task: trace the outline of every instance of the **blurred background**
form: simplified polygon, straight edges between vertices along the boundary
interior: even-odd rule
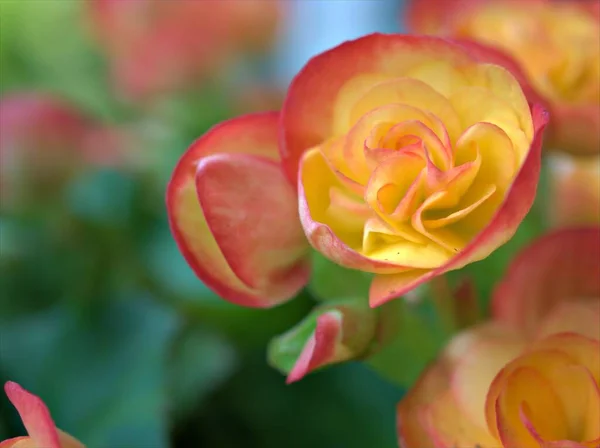
[[[45,400],[58,426],[93,448],[122,447],[294,448],[307,446],[329,448],[396,448],[394,409],[403,391],[383,381],[361,364],[349,364],[315,374],[296,384],[286,387],[284,376],[266,363],[266,342],[296,324],[314,305],[307,295],[270,311],[243,309],[222,301],[202,285],[187,266],[170,235],[164,204],[165,188],[174,165],[190,143],[217,122],[239,114],[279,108],[289,81],[310,57],[345,40],[376,31],[401,32],[402,1],[389,0],[0,0],[0,381],[13,380]],[[11,403],[3,395],[0,399],[0,440],[25,433]]]

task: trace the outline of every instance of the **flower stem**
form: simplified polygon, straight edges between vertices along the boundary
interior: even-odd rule
[[[449,283],[447,277],[442,275],[434,278],[429,283],[431,294],[431,299],[444,331],[449,335],[454,334],[458,328],[458,320],[456,314],[456,305],[454,295]]]

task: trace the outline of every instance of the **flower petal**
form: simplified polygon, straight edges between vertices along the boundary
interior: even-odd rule
[[[213,128],[191,146],[178,163],[167,189],[167,205],[171,230],[183,255],[196,274],[212,289],[225,299],[241,305],[256,307],[269,307],[291,298],[308,279],[308,267],[301,257],[302,235],[296,211],[296,199],[293,189],[286,181],[280,170],[274,163],[278,159],[277,138],[278,115],[272,113],[245,116],[225,122]],[[256,238],[265,236],[265,227],[250,229],[238,220],[229,222],[250,233],[238,234],[240,249],[235,248],[234,234],[227,232],[227,210],[235,212],[230,216],[233,220],[245,213],[248,221],[261,226],[283,226],[284,230],[275,240],[269,239],[261,242]],[[243,167],[257,170],[257,174],[267,177],[253,177],[251,172],[244,173],[258,197],[248,196],[248,189],[242,197],[253,198],[245,203],[233,195],[242,185],[233,175],[242,174]],[[210,229],[215,229],[226,246],[224,255]],[[251,267],[238,257],[239,253],[249,257],[260,265]],[[290,262],[292,252],[299,257],[295,265]],[[223,185],[224,191],[215,191],[216,184]],[[200,199],[204,202],[205,211],[200,205]],[[238,206],[237,210],[229,206],[234,203]],[[223,175],[219,175],[219,166],[223,169]],[[203,190],[197,193],[197,183]],[[208,224],[205,212],[211,217]],[[243,278],[239,278],[235,271],[240,272]],[[284,241],[289,247],[281,247]],[[232,259],[235,270],[229,263]],[[212,154],[212,162],[207,160]],[[275,211],[274,207],[284,207]]]
[[[298,219],[295,192],[286,180],[277,164],[254,156],[223,154],[218,154],[202,158],[198,163],[196,179],[196,189],[200,206],[203,210],[207,226],[231,272],[246,286],[259,295],[263,295],[260,306],[273,305],[294,296],[306,283],[308,276],[307,266],[301,261],[307,253],[308,246]],[[214,273],[221,269],[215,259],[210,263]]]
[[[497,419],[496,423],[500,440],[505,448],[538,448],[539,444],[524,424],[521,415],[524,409],[531,409],[536,414],[529,416],[536,419],[534,425],[544,432],[547,438],[551,440],[568,439],[568,429],[564,412],[558,397],[554,392],[552,386],[544,376],[542,371],[529,367],[521,367],[513,371],[507,378],[503,388],[499,395],[495,405]]]
[[[542,132],[548,122],[548,113],[536,104],[532,111],[535,128],[535,138],[523,163],[503,202],[491,221],[463,250],[444,265],[434,270],[418,270],[391,275],[379,275],[375,277],[370,292],[370,306],[378,306],[385,302],[400,296],[419,285],[447,271],[458,269],[474,261],[481,260],[512,237],[533,203],[537,187],[541,165]]]
[[[497,448],[499,441],[490,435],[485,426],[479,426],[466,414],[461,410],[452,392],[447,390],[433,402],[429,407],[425,409],[423,417],[426,421],[428,433],[435,443],[436,448],[444,448],[465,447],[473,448],[477,447],[484,448]],[[418,448],[421,446],[416,444],[414,448]]]
[[[30,437],[34,442],[36,446],[51,448],[61,448],[58,432],[53,420],[48,409],[44,403],[39,397],[28,392],[16,383],[8,381],[5,385],[5,391],[9,399],[16,408],[27,431]]]
[[[534,330],[542,318],[558,303],[563,301],[587,299],[597,300],[600,295],[600,227],[587,227],[557,230],[539,239],[522,251],[510,265],[504,278],[494,291],[492,302],[492,313],[494,317],[530,333]]]

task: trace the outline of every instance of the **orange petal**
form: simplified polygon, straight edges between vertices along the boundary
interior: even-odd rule
[[[558,302],[584,299],[597,300],[600,295],[600,227],[589,227],[557,230],[539,239],[523,250],[510,265],[504,278],[494,291],[492,302],[492,313],[496,318],[530,333],[534,331],[541,320]]]
[[[53,420],[48,409],[44,403],[39,397],[28,392],[16,383],[8,381],[5,385],[5,391],[9,399],[16,408],[27,431],[31,440],[33,440],[36,446],[51,448],[61,448],[58,432]]]
[[[304,284],[308,277],[308,267],[303,258],[303,237],[296,210],[296,195],[277,165],[277,113],[244,116],[218,125],[194,143],[179,161],[167,189],[167,205],[171,229],[181,251],[196,274],[212,289],[225,299],[245,306],[269,307],[291,298]],[[273,226],[282,228],[282,233],[275,237],[273,233],[265,240],[267,229],[272,232]],[[245,257],[255,262],[256,266],[249,266]],[[232,226],[245,233],[234,234]],[[246,196],[251,189],[255,195]],[[253,199],[244,202],[243,197]],[[247,184],[240,182],[241,177]]]

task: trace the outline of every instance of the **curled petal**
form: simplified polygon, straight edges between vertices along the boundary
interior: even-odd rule
[[[180,249],[195,273],[211,288],[225,299],[238,304],[255,307],[273,306],[294,296],[307,281],[309,272],[306,257],[308,247],[298,220],[295,192],[286,180],[276,161],[278,156],[276,146],[277,115],[269,113],[238,118],[217,126],[193,144],[179,162],[167,190],[167,204],[171,228]]]
[[[543,431],[548,439],[553,440],[569,439],[567,423],[559,398],[554,391],[552,385],[545,377],[542,371],[529,367],[521,367],[516,369],[508,375],[503,389],[500,393],[495,405],[497,420],[498,435],[504,446],[509,447],[528,447],[535,448],[539,446],[531,432],[523,422],[524,406],[538,410],[537,419],[534,425]]]
[[[459,253],[448,262],[436,269],[430,270],[412,271],[388,275],[377,275],[372,284],[370,294],[370,302],[372,306],[378,306],[401,295],[432,278],[452,270],[458,269],[472,262],[483,259],[513,236],[517,228],[531,207],[536,193],[541,165],[542,132],[548,122],[548,114],[542,107],[535,105],[532,112],[535,129],[535,138],[515,179],[509,189],[503,202],[487,226]]]
[[[492,312],[495,317],[526,332],[531,333],[547,313],[557,304],[563,301],[588,299],[597,301],[600,296],[600,227],[589,227],[585,228],[571,228],[558,230],[541,238],[523,250],[511,264],[504,278],[494,291],[492,302]]]

